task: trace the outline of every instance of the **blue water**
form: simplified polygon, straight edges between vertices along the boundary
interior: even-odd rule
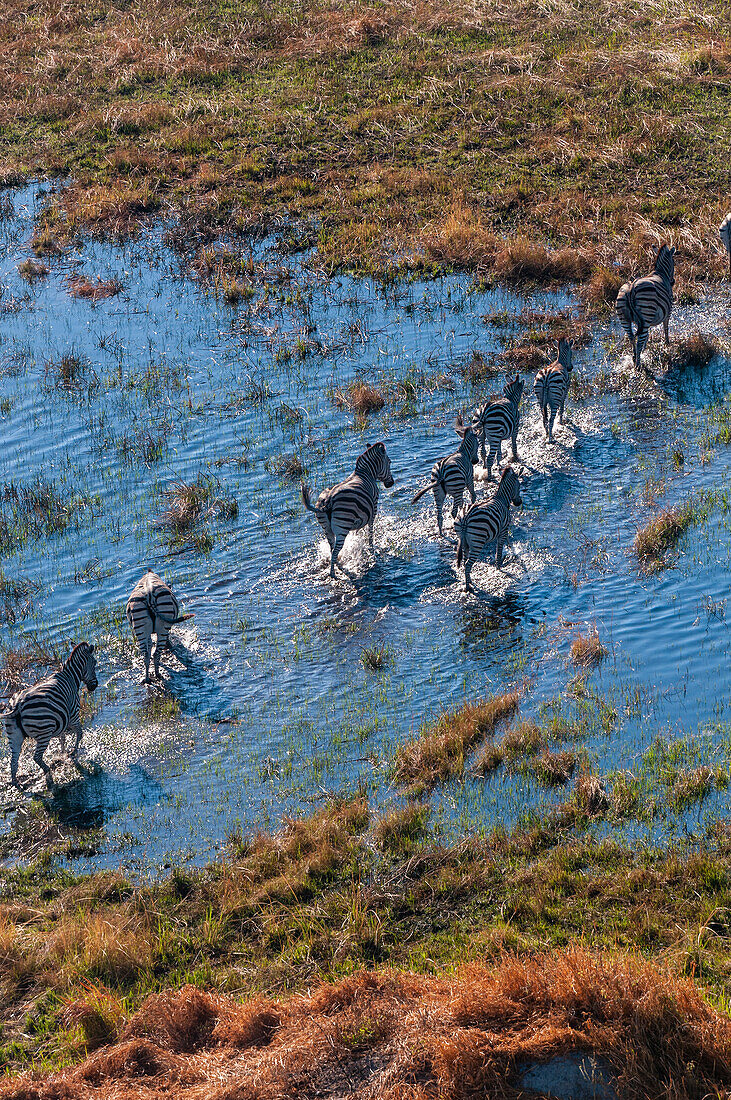
[[[638,769],[654,737],[696,739],[704,758],[723,765],[729,752],[724,722],[730,683],[725,607],[731,550],[727,515],[721,505],[683,540],[672,568],[650,578],[639,572],[632,548],[635,531],[654,511],[642,501],[645,479],[665,480],[654,509],[704,489],[727,489],[731,456],[725,447],[703,444],[707,406],[725,395],[731,363],[720,355],[706,368],[654,381],[633,372],[617,326],[597,326],[591,344],[575,353],[575,372],[584,381],[609,376],[618,390],[569,402],[567,422],[547,448],[527,380],[519,442],[524,504],[502,572],[486,561],[474,569],[477,595],[463,593],[450,518],[439,541],[431,496],[409,503],[437,457],[455,450],[454,417],[503,384],[503,375],[472,387],[462,372],[475,349],[490,361],[517,328],[485,323],[485,314],[579,308],[565,295],[478,290],[463,276],[386,288],[367,280],[322,277],[308,256],[287,257],[273,239],[256,245],[255,296],[232,307],[194,276],[189,260],[165,245],[165,225],[154,226],[127,244],[85,242],[49,262],[50,276],[28,283],[20,277],[43,187],[15,192],[15,214],[0,224],[0,399],[3,403],[0,483],[28,483],[40,476],[90,502],[66,533],[30,541],[0,562],[4,576],[40,582],[24,619],[0,625],[4,646],[38,645],[64,654],[84,637],[100,648],[100,685],[84,734],[85,778],[64,767],[46,804],[62,823],[104,827],[98,855],[77,861],[79,867],[119,866],[148,873],[173,860],[208,861],[232,832],[277,826],[283,813],[307,811],[334,792],[362,784],[376,806],[395,798],[389,767],[396,747],[444,709],[517,683],[526,716],[565,689],[573,674],[567,655],[574,634],[596,627],[611,654],[590,681],[619,711],[610,735],[595,729],[583,747],[596,774]],[[353,580],[328,578],[328,548],[299,498],[299,483],[277,473],[282,457],[298,455],[314,493],[348,475],[365,445],[382,438],[391,456],[395,487],[382,492],[374,559],[363,536],[351,536],[341,557]],[[140,685],[141,666],[124,619],[125,598],[148,565],[163,575],[195,618],[175,632],[175,654],[164,659],[166,693],[178,702],[181,714],[169,721],[149,721],[143,711],[148,696],[164,692]],[[562,797],[517,774],[453,784],[434,796],[434,828],[451,834],[513,824],[525,812]],[[215,479],[216,495],[238,503],[238,517],[208,519],[212,552],[173,549],[157,523],[165,489],[202,474]],[[673,335],[699,328],[723,337],[729,300],[717,292],[702,306],[676,311]],[[388,396],[386,408],[361,424],[335,398],[356,378],[364,378]],[[725,809],[726,791],[682,815],[664,816],[655,831],[702,830]],[[121,279],[122,294],[93,304],[68,294],[70,275]],[[69,353],[86,363],[71,391],[58,385],[58,360]],[[386,645],[391,659],[383,673],[368,672],[360,659],[364,648]],[[0,797],[6,829],[22,799],[7,787]],[[26,754],[20,771],[35,778],[30,793],[44,790]],[[677,441],[685,462],[675,470],[670,452]],[[657,337],[652,338],[650,363],[659,370]],[[0,785],[10,778],[6,753],[0,764]],[[413,408],[398,386],[413,385]]]

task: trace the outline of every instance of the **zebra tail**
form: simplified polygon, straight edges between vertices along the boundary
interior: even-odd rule
[[[302,483],[301,488],[302,499],[305,507],[308,511],[316,512],[317,510],[311,503],[309,487],[306,484]]]
[[[462,565],[463,557],[463,541],[460,536],[458,543],[457,550],[457,567],[460,567]]]
[[[412,499],[411,503],[414,504],[423,496],[428,492],[433,489],[436,483],[431,481],[427,486],[420,490]]]

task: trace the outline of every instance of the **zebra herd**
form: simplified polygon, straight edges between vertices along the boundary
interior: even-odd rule
[[[455,452],[436,461],[428,484],[413,496],[413,504],[431,490],[436,503],[438,534],[443,535],[443,506],[448,495],[453,501],[452,513],[458,538],[457,566],[464,564],[466,592],[471,590],[471,568],[486,546],[495,543],[495,564],[500,568],[509,526],[511,506],[522,507],[519,474],[508,464],[490,500],[477,503],[473,470],[479,454],[490,481],[495,460],[500,468],[503,440],[512,440],[512,460],[516,460],[520,402],[524,385],[518,374],[506,384],[501,396],[492,398],[476,409],[468,427],[458,415],[454,427],[462,442]],[[52,783],[51,770],[42,758],[51,738],[59,737],[63,753],[67,732],[75,737],[70,759],[76,764],[82,733],[79,696],[82,683],[92,692],[98,685],[94,647],[85,641],[77,645],[58,671],[45,680],[14,695],[2,717],[10,745],[12,785],[18,786],[17,767],[24,739],[35,739],[34,761]],[[394,485],[389,457],[382,442],[370,445],[356,462],[355,470],[345,481],[321,493],[315,505],[311,503],[309,487],[301,485],[303,506],[314,514],[330,545],[330,575],[334,577],[338,557],[349,532],[368,527],[370,543],[373,548],[373,526],[379,500],[379,482],[388,488]],[[657,253],[653,274],[622,285],[615,307],[632,347],[637,368],[651,328],[663,323],[665,342],[669,341],[668,324],[673,302],[675,248],[663,245]],[[160,676],[159,664],[171,626],[192,616],[180,614],[179,603],[168,585],[150,569],[133,589],[126,606],[126,616],[141,651],[145,673],[143,683],[149,683],[151,659],[155,678]],[[562,424],[573,364],[571,341],[563,337],[559,342],[556,361],[538,371],[534,384],[547,442],[552,444],[555,416]],[[731,258],[731,213],[719,230]],[[465,489],[470,493],[471,503],[461,510]]]

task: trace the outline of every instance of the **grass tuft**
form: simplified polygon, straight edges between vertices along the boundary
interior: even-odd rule
[[[675,547],[680,538],[695,520],[695,511],[691,500],[683,504],[666,509],[653,518],[643,527],[639,529],[635,537],[634,548],[644,571],[649,573],[658,571],[666,566],[668,551]]]
[[[512,691],[474,703],[468,703],[456,711],[442,716],[434,726],[428,729],[417,739],[401,747],[396,754],[395,775],[399,784],[419,790],[424,790],[462,773],[466,754],[479,742],[493,735],[498,724],[515,713],[519,705],[519,693]]]
[[[598,633],[595,631],[588,635],[578,634],[573,640],[571,646],[571,659],[575,665],[586,668],[596,667],[607,656],[607,650],[600,641]]]
[[[670,366],[679,369],[705,367],[720,351],[719,343],[714,339],[700,332],[694,332],[690,336],[684,337],[674,342],[664,353],[664,357]]]

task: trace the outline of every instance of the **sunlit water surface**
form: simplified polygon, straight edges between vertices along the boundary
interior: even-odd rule
[[[672,568],[649,578],[639,572],[631,543],[652,510],[642,499],[647,478],[659,480],[658,506],[704,489],[726,490],[730,458],[727,448],[708,446],[705,407],[724,398],[730,366],[724,358],[660,384],[634,376],[619,394],[600,392],[572,402],[552,449],[545,444],[528,374],[519,436],[524,511],[515,515],[504,569],[482,562],[473,572],[477,595],[464,595],[450,517],[439,541],[431,495],[410,503],[436,458],[455,449],[454,417],[503,384],[503,377],[472,387],[463,372],[475,350],[489,361],[520,328],[486,322],[486,314],[575,308],[566,296],[476,290],[466,276],[385,288],[368,281],[319,276],[304,257],[281,254],[274,239],[255,245],[255,295],[233,307],[210,291],[164,242],[164,227],[125,245],[90,243],[50,263],[50,276],[29,283],[20,278],[42,189],[28,188],[14,194],[14,215],[3,221],[0,314],[1,482],[29,483],[39,476],[92,502],[65,533],[26,544],[1,562],[5,576],[41,582],[24,619],[0,626],[3,643],[23,647],[30,637],[63,653],[84,637],[100,647],[100,687],[84,732],[85,777],[67,770],[47,804],[62,823],[104,826],[99,853],[76,864],[153,872],[173,860],[209,861],[233,832],[276,826],[284,813],[307,812],[334,792],[364,786],[376,806],[395,799],[390,767],[396,747],[445,709],[517,683],[525,690],[521,711],[533,716],[572,679],[568,648],[576,631],[597,628],[611,655],[589,681],[619,712],[611,734],[595,728],[584,745],[592,771],[637,770],[653,739],[688,738],[712,764],[728,759],[729,644],[725,616],[731,549],[726,510],[721,505],[683,541]],[[280,464],[296,454],[315,493],[348,475],[366,444],[383,438],[392,460],[395,487],[382,492],[374,558],[363,535],[349,537],[341,561],[352,577],[328,578],[328,547]],[[181,710],[171,721],[150,720],[144,705],[162,691],[140,685],[141,666],[124,619],[125,598],[148,565],[163,574],[195,618],[175,631],[175,656],[164,659],[164,689]],[[489,781],[468,778],[435,794],[433,828],[451,834],[486,830],[560,798],[522,775],[500,772]],[[176,547],[157,523],[165,489],[203,474],[215,478],[216,495],[238,503],[238,517],[207,520],[214,545],[209,554]],[[633,374],[617,327],[608,326],[574,356],[581,384]],[[700,831],[726,808],[723,790],[681,815],[663,816],[639,832]],[[672,331],[724,331],[730,299],[720,293],[703,306],[677,310]],[[388,395],[386,408],[361,425],[336,397],[360,376]],[[122,280],[122,294],[96,303],[69,295],[73,274]],[[6,829],[17,806],[5,752],[0,773]],[[85,361],[76,385],[59,385],[58,361],[66,354]],[[384,645],[389,659],[380,673],[364,668],[362,651]],[[678,469],[670,458],[676,441],[685,457]],[[20,770],[37,774],[26,753]]]

